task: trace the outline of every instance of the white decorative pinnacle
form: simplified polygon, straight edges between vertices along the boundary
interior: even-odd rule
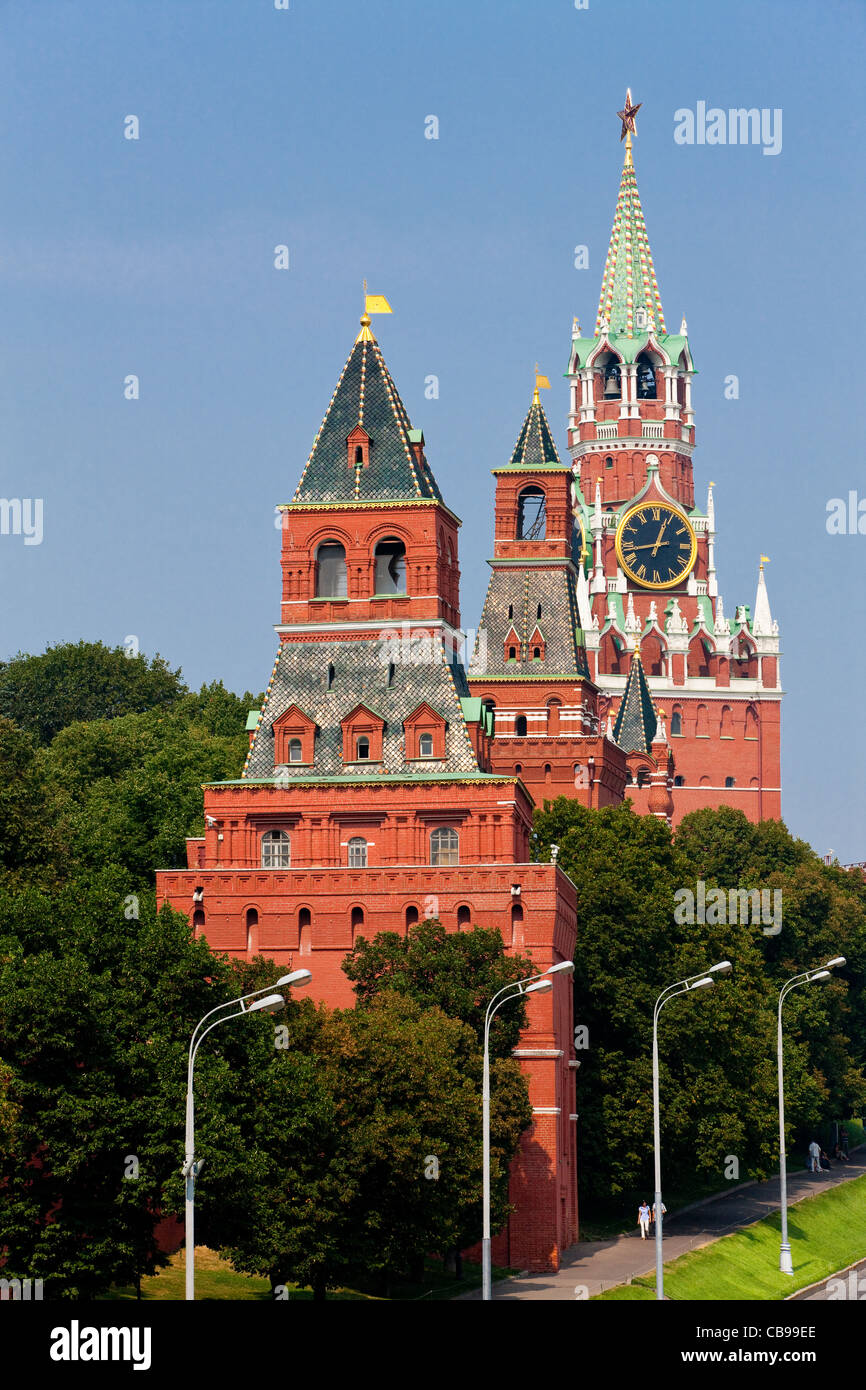
[[[655,745],[655,743],[667,744],[667,739],[665,725],[665,718],[664,714],[661,710],[657,710],[657,726],[655,735],[652,741]]]
[[[614,733],[612,717],[610,713],[608,713],[605,731],[605,737],[612,741],[614,737]]]
[[[641,631],[641,624],[635,613],[634,608],[633,595],[629,591],[627,602],[627,609],[625,619],[625,630],[626,634],[630,635]]]
[[[707,511],[708,524],[707,529],[710,534],[714,534],[715,530],[714,502],[713,497],[713,489],[714,485],[711,481],[708,486]]]
[[[688,633],[688,625],[686,620],[680,609],[678,600],[675,596],[671,602],[671,610],[665,625],[665,632],[672,634],[682,635]]]
[[[680,335],[686,337],[688,336],[687,321],[684,315],[682,318],[680,329]]]
[[[764,574],[763,565],[760,565],[759,571],[752,629],[754,636],[767,636],[778,635],[778,625],[773,623]]]
[[[578,565],[577,585],[577,602],[579,623],[583,630],[592,630],[594,621],[591,606],[587,580],[583,565]],[[595,624],[597,628],[597,618]]]
[[[594,508],[592,524],[593,533],[597,531],[600,533],[603,529],[603,516],[601,496],[600,480],[596,480]]]
[[[726,636],[730,636],[728,623],[724,615],[723,599],[720,593],[717,598],[716,613],[716,617],[714,625],[714,635],[718,637]]]

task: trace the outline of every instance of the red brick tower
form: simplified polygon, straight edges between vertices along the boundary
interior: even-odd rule
[[[626,758],[599,723],[598,689],[589,678],[580,614],[589,614],[588,591],[572,514],[572,474],[559,456],[536,388],[508,465],[496,470],[495,542],[491,576],[469,674],[470,688],[495,718],[495,736],[489,752],[493,769],[520,777],[537,803],[564,794],[594,808],[621,802],[627,778]]]
[[[780,682],[778,625],[772,621],[762,566],[754,609],[738,604],[733,618],[726,618],[716,576],[713,483],[709,484],[705,511],[695,505],[693,470],[695,438],[692,381],[695,371],[684,318],[678,334],[667,333],[633,166],[633,114],[623,121],[625,159],[593,336],[584,338],[575,319],[568,374],[572,386],[568,436],[573,463],[575,524],[585,548],[591,610],[584,632],[590,674],[602,693],[601,710],[617,711],[626,685],[630,658],[638,643],[653,700],[665,716],[675,761],[674,820],[699,807],[727,804],[739,807],[753,820],[780,816]],[[640,810],[649,811],[649,790],[632,783],[626,790]]]
[[[475,923],[500,930],[508,948],[529,951],[538,969],[573,956],[576,930],[575,889],[557,865],[528,863],[532,801],[520,779],[490,769],[491,720],[479,697],[472,696],[459,661],[457,519],[444,503],[424,453],[423,434],[413,429],[365,315],[292,500],[283,507],[280,646],[262,709],[251,722],[250,752],[240,779],[205,787],[205,837],[188,842],[188,869],[158,872],[158,897],[187,913],[215,949],[311,968],[313,995],[333,1006],[351,1006],[355,999],[340,963],[359,935],[398,930],[435,915],[453,932]],[[494,1247],[495,1258],[533,1269],[557,1267],[560,1251],[577,1239],[577,1210],[571,984],[559,977],[552,992],[529,1000],[529,1024],[517,1053],[528,1075],[534,1119],[512,1171],[513,1218]]]

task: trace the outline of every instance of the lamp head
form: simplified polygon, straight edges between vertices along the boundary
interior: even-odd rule
[[[846,964],[846,959],[843,955],[834,957],[826,963],[825,969],[830,969],[842,966]]]
[[[812,983],[826,980],[832,977],[829,970],[823,969],[812,974],[808,979],[808,983]]]
[[[549,976],[560,973],[567,973],[572,974],[574,971],[574,961],[562,961],[550,967],[545,973],[546,976]]]
[[[707,975],[700,979],[690,986],[690,990],[696,990],[714,985],[715,981]]]
[[[293,986],[297,987],[306,985],[312,980],[312,973],[307,969],[299,969],[281,977],[276,983],[275,988],[281,988],[285,986]]]
[[[552,990],[552,981],[548,979],[543,979],[529,985],[523,993],[528,994],[538,992],[546,992]]]
[[[261,999],[253,1001],[246,1010],[246,1014],[256,1011],[264,1012],[270,1014],[279,1012],[285,1008],[285,998],[276,992]]]
[[[708,975],[717,974],[729,974],[732,970],[732,963],[726,959],[710,967],[707,973]]]

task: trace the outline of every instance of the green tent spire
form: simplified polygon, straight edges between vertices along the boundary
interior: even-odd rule
[[[529,469],[541,466],[562,466],[544,410],[540,402],[538,389],[536,386],[531,404],[522,426],[508,467]]]
[[[357,337],[334,392],[293,498],[293,503],[307,504],[418,500],[441,500],[439,489],[424,456],[422,433],[411,428],[410,420],[365,314]]]
[[[614,741],[627,753],[634,752],[649,753],[657,728],[657,718],[640,657],[639,647],[635,647],[625,690],[615,722],[613,734]]]
[[[635,336],[635,311],[641,307],[647,312],[647,324],[653,320],[657,334],[665,333],[664,314],[654,270],[647,232],[637,186],[631,151],[631,137],[629,133],[616,210],[605,266],[594,334],[599,335],[604,320],[612,333]]]

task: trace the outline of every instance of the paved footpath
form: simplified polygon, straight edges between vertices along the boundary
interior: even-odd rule
[[[577,1286],[585,1286],[590,1297],[638,1275],[653,1274],[655,1267],[655,1240],[642,1241],[637,1230],[610,1240],[578,1242],[563,1255],[559,1271],[554,1274],[528,1274],[493,1284],[493,1300],[513,1301],[534,1300],[575,1301]],[[777,1176],[764,1183],[749,1183],[666,1216],[664,1224],[665,1263],[733,1231],[756,1222],[780,1207],[780,1184]],[[866,1173],[866,1148],[852,1152],[849,1164],[835,1163],[830,1171],[814,1175],[802,1170],[788,1173],[788,1205]],[[480,1300],[480,1289],[461,1297]]]

